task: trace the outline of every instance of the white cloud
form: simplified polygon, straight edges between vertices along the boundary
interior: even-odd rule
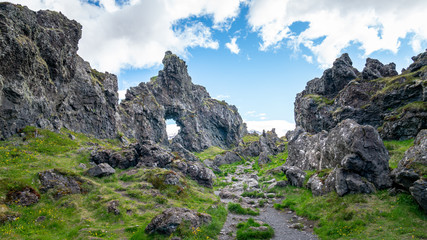
[[[215,97],[216,99],[221,100],[229,99],[231,97],[227,95],[219,95]]]
[[[241,0],[165,0],[151,1],[131,0],[120,6],[113,0],[99,0],[100,8],[81,0],[11,0],[12,2],[25,5],[34,10],[45,9],[60,11],[69,18],[77,20],[83,25],[83,32],[79,47],[79,54],[96,68],[102,71],[117,73],[124,68],[133,67],[138,68],[149,67],[160,64],[165,50],[171,50],[178,54],[185,54],[188,47],[218,48],[218,42],[212,39],[211,29],[199,22],[188,24],[183,28],[177,29],[173,27],[179,20],[194,16],[201,16],[206,15],[212,18],[214,27],[218,28],[232,24],[233,20],[239,13]]]
[[[230,40],[232,41],[228,43],[227,42],[225,46],[231,51],[231,53],[237,54],[241,51],[240,50],[236,42],[237,38],[238,37],[235,37]]]
[[[127,90],[118,90],[119,101],[120,100],[121,100],[125,99],[125,95]]]
[[[255,111],[249,111],[245,113],[245,115],[250,117],[259,118],[260,120],[264,120],[268,118],[266,116],[268,115],[265,113],[258,113]]]
[[[313,58],[314,57],[310,56],[303,54],[302,57],[309,63],[313,63]]]
[[[168,137],[168,139],[171,139],[175,137],[178,133],[180,129],[180,127],[176,124],[167,124],[166,126],[166,130]]]
[[[374,1],[368,0],[352,1],[330,0],[321,1],[297,0],[251,0],[249,7],[248,22],[254,31],[258,32],[262,40],[260,49],[265,50],[279,46],[285,41],[290,41],[294,47],[304,46],[311,50],[316,57],[316,61],[324,68],[330,66],[343,49],[352,44],[360,44],[360,48],[367,55],[379,50],[397,51],[401,44],[400,40],[412,33],[410,43],[415,53],[421,50],[421,43],[427,41],[427,26],[424,21],[426,12],[421,9],[427,9],[427,0],[413,0],[409,2],[398,0],[378,0]],[[289,26],[296,21],[310,22],[309,27],[298,35],[290,31]],[[324,38],[323,42],[318,40]]]
[[[248,130],[250,131],[254,130],[258,132],[263,132],[261,131],[266,130],[267,131],[272,129],[274,127],[278,136],[283,136],[285,135],[287,131],[292,130],[295,128],[295,124],[293,123],[288,122],[284,120],[270,120],[268,121],[245,121],[247,125]]]

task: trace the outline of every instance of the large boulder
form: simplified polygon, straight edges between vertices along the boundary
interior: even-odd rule
[[[63,14],[52,11],[42,11],[34,12],[23,6],[2,2],[0,6],[0,127],[0,138],[6,138],[28,125],[55,130],[65,128],[103,138],[111,138],[116,136],[117,129],[116,116],[118,101],[118,88],[116,76],[108,73],[101,73],[95,70],[77,54],[79,40],[82,33],[80,24],[73,20],[67,19]]]
[[[302,187],[304,186],[305,176],[306,178],[306,173],[299,168],[294,166],[290,166],[292,167],[285,167],[283,170],[287,178],[289,183],[291,186]]]
[[[149,234],[157,233],[167,235],[174,233],[181,224],[189,224],[188,228],[197,228],[207,223],[211,222],[211,216],[205,213],[201,213],[191,210],[184,208],[169,208],[164,211],[159,215],[155,216],[147,226],[145,232]]]
[[[332,68],[325,70],[323,76],[308,82],[305,90],[297,94],[295,102],[295,119],[296,125],[301,127],[311,134],[319,133],[324,130],[328,131],[344,120],[350,118],[363,125],[370,125],[377,129],[383,139],[406,139],[415,137],[421,129],[427,128],[427,100],[426,89],[427,71],[425,67],[427,62],[427,51],[413,58],[414,63],[399,76],[396,71],[394,62],[386,65],[375,59],[368,58],[361,74],[351,66],[348,55],[344,55],[337,59]],[[341,74],[332,74],[339,71]]]
[[[180,128],[178,135],[173,138],[172,143],[178,143],[188,150],[193,151],[201,151],[211,146],[226,148],[237,145],[242,136],[246,133],[246,128],[236,107],[212,98],[204,87],[192,83],[191,78],[188,74],[186,63],[175,55],[168,51],[163,60],[164,69],[159,72],[158,76],[154,77],[148,82],[129,89],[126,94],[126,98],[120,103],[121,120],[124,124],[122,131],[129,137],[133,137],[140,140],[146,139],[168,145],[168,140],[166,132],[166,119],[174,119]]]
[[[224,164],[230,164],[241,161],[242,159],[236,152],[232,151],[228,151],[224,154],[218,155],[214,158],[214,165],[219,166],[223,165]]]
[[[417,180],[409,189],[411,194],[419,204],[424,210],[427,214],[427,181],[425,180]]]
[[[78,176],[68,173],[66,173],[56,169],[52,169],[38,173],[41,184],[40,192],[44,193],[50,190],[55,198],[60,198],[66,195],[71,194],[79,194],[88,192],[88,188],[83,185],[87,185],[85,186],[92,185]]]
[[[339,124],[329,132],[324,131],[314,135],[309,134],[300,128],[287,133],[289,154],[285,166],[292,166],[307,170],[338,169],[331,174],[335,175],[334,180],[339,185],[334,184],[339,187],[340,195],[348,193],[362,192],[363,193],[371,192],[376,189],[384,189],[391,186],[388,163],[389,159],[388,153],[378,133],[373,127],[359,125],[355,121],[348,119]]]
[[[107,163],[101,163],[91,168],[86,172],[87,174],[88,175],[94,177],[102,177],[111,175],[115,173],[115,170]]]

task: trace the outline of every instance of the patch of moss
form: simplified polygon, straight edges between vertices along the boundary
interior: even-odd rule
[[[315,94],[308,94],[303,97],[308,98],[310,98],[314,100],[316,104],[320,107],[328,105],[332,105],[333,104],[335,100],[333,99],[329,99],[323,96]]]

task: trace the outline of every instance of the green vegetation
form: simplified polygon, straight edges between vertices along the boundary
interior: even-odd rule
[[[276,209],[289,208],[295,211],[298,215],[306,217],[312,220],[318,220],[317,226],[314,230],[317,235],[322,239],[423,239],[427,237],[425,230],[427,227],[427,216],[420,210],[418,205],[409,194],[399,194],[396,196],[390,196],[387,191],[380,191],[375,194],[352,194],[340,197],[334,192],[318,197],[313,197],[310,190],[288,186],[284,190],[286,197],[282,204],[275,204]]]
[[[216,175],[220,177],[227,176],[229,175],[227,174],[234,174],[236,170],[238,165],[241,165],[245,163],[245,160],[244,160],[230,164],[225,164],[220,166],[219,168],[221,171],[221,173],[219,173]]]
[[[243,197],[258,198],[264,198],[265,196],[263,192],[258,191],[254,191],[248,192],[249,191],[245,191],[240,195]]]
[[[226,218],[227,212],[226,208],[220,204],[218,197],[214,195],[213,190],[202,187],[194,181],[179,174],[180,185],[165,185],[163,180],[167,174],[171,174],[171,170],[155,168],[135,168],[127,170],[116,169],[116,174],[101,178],[89,178],[84,176],[84,170],[76,166],[82,163],[89,167],[90,152],[94,145],[114,150],[121,148],[119,139],[102,140],[64,129],[57,133],[32,127],[27,127],[23,130],[25,137],[15,136],[6,141],[0,141],[0,221],[4,220],[6,215],[15,216],[15,220],[0,224],[0,239],[117,239],[121,238],[134,239],[168,239],[170,236],[153,236],[145,234],[144,230],[153,217],[170,207],[183,207],[207,213],[212,216],[212,223],[195,230],[187,230],[184,225],[177,234],[183,234],[184,239],[198,239],[215,238],[219,232]],[[40,186],[38,179],[38,172],[54,168],[82,178],[91,184],[90,191],[85,194],[67,195],[57,200],[49,193],[42,193],[39,203],[26,207],[3,204],[7,193],[12,190],[28,186],[39,192]],[[119,201],[120,215],[115,215],[107,211],[107,203],[113,200]],[[74,136],[75,140],[71,139],[70,135]]]
[[[414,84],[415,82],[420,80],[419,76],[421,71],[422,72],[423,72],[427,71],[427,66],[423,67],[417,71],[411,73],[405,72],[403,74],[391,77],[379,78],[372,81],[375,81],[385,86],[374,94],[373,93],[371,99],[377,98],[379,95],[383,95],[396,89],[404,88],[409,85]]]
[[[255,211],[249,208],[244,208],[238,203],[229,202],[228,205],[228,211],[236,214],[245,215],[250,215],[254,216],[259,215],[259,211]]]
[[[254,133],[253,134],[249,134],[245,135],[242,139],[245,144],[253,142],[255,142],[259,141],[260,137],[258,134]]]
[[[321,107],[327,105],[332,105],[334,103],[334,99],[329,99],[323,96],[315,94],[308,94],[303,96],[306,98],[310,98],[314,100],[317,105],[318,103],[318,107]]]
[[[225,150],[224,150],[219,147],[215,146],[212,146],[202,152],[199,153],[195,152],[194,154],[202,161],[206,160],[207,159],[214,159],[216,155],[222,154],[225,153]]]
[[[272,227],[267,224],[262,224],[262,225],[251,218],[249,218],[247,222],[243,222],[238,224],[237,227],[237,240],[248,240],[269,239],[273,237],[274,235],[274,231]],[[266,227],[264,229],[260,228],[262,226]]]
[[[258,176],[263,176],[267,174],[265,173],[269,173],[270,170],[283,165],[285,163],[288,156],[287,146],[287,142],[286,145],[286,150],[283,152],[273,156],[268,156],[271,160],[271,162],[261,167],[259,167],[257,163],[252,166],[257,170],[258,170]],[[272,175],[277,179],[275,180],[284,180],[285,176],[283,172],[279,172],[281,173],[276,173]]]
[[[398,165],[399,161],[403,158],[405,152],[412,146],[413,146],[414,140],[412,139],[408,139],[410,140],[397,141],[399,140],[384,141],[385,146],[389,152],[390,157],[389,164],[390,168],[395,169]]]

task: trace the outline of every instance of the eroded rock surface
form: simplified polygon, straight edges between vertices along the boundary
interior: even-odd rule
[[[287,133],[289,155],[285,165],[291,167],[297,167],[303,170],[310,170],[335,169],[330,175],[329,180],[334,187],[333,188],[341,195],[359,192],[365,193],[375,191],[375,189],[384,189],[391,186],[391,182],[388,165],[389,158],[388,153],[378,133],[373,127],[360,125],[352,120],[348,119],[339,124],[329,132],[324,131],[314,135],[305,132],[300,128]],[[312,184],[318,193],[323,192],[331,189],[325,186],[320,187],[318,182]]]
[[[118,94],[117,80],[116,76],[106,73],[101,73],[95,70],[77,54],[78,42],[81,37],[81,25],[75,21],[68,19],[60,13],[42,10],[35,13],[26,7],[3,2],[0,6],[0,119],[0,138],[5,138],[14,134],[20,129],[28,125],[57,130],[64,127],[79,132],[90,134],[103,138],[115,137],[117,128],[115,115],[117,111]]]
[[[168,145],[165,119],[174,119],[181,128],[177,136],[173,139],[173,143],[178,143],[190,151],[201,151],[211,146],[218,146],[225,148],[238,144],[241,137],[246,133],[246,129],[236,107],[212,98],[204,87],[193,84],[187,70],[187,66],[185,62],[170,52],[166,52],[163,62],[164,66],[163,70],[159,72],[158,76],[152,78],[150,82],[140,84],[136,87],[129,89],[126,95],[126,99],[120,103],[121,118],[124,124],[124,132],[127,136],[139,139],[148,139]]]
[[[153,218],[144,231],[150,234],[155,233],[169,235],[177,230],[180,225],[185,223],[189,224],[188,228],[197,228],[207,223],[211,222],[211,216],[207,214],[198,212],[184,208],[169,208],[164,211],[159,215]]]
[[[427,67],[427,51],[413,58],[414,62],[402,74],[397,75],[394,62],[386,65],[375,59],[367,58],[365,67],[361,74],[353,66],[348,54],[344,54],[334,62],[333,67],[326,70],[321,78],[317,78],[308,82],[305,90],[298,94],[295,101],[295,118],[296,124],[312,134],[318,133],[324,130],[328,131],[344,120],[350,118],[363,125],[370,125],[377,129],[383,139],[406,139],[415,137],[421,129],[427,128]]]
[[[144,140],[139,143],[133,144],[116,151],[105,149],[96,149],[91,154],[91,161],[97,164],[106,163],[112,167],[116,167],[122,169],[126,169],[132,167],[154,167],[174,169],[186,175],[195,180],[200,184],[207,187],[212,187],[215,176],[211,169],[204,166],[192,153],[185,151],[185,154],[172,151],[166,147],[160,145],[148,140]],[[185,158],[186,154],[191,157],[189,159]],[[183,151],[186,149],[180,149]]]
[[[6,203],[10,204],[15,204],[23,206],[29,206],[38,203],[38,202],[40,198],[40,194],[34,189],[30,187],[24,187],[24,188],[16,190],[12,190],[7,193],[6,198]]]
[[[52,191],[54,197],[57,198],[70,194],[76,194],[85,193],[89,190],[83,187],[83,184],[89,185],[89,183],[78,176],[65,173],[55,169],[50,169],[52,170],[47,170],[39,173],[39,177],[41,184],[40,192],[44,193],[50,190]]]

